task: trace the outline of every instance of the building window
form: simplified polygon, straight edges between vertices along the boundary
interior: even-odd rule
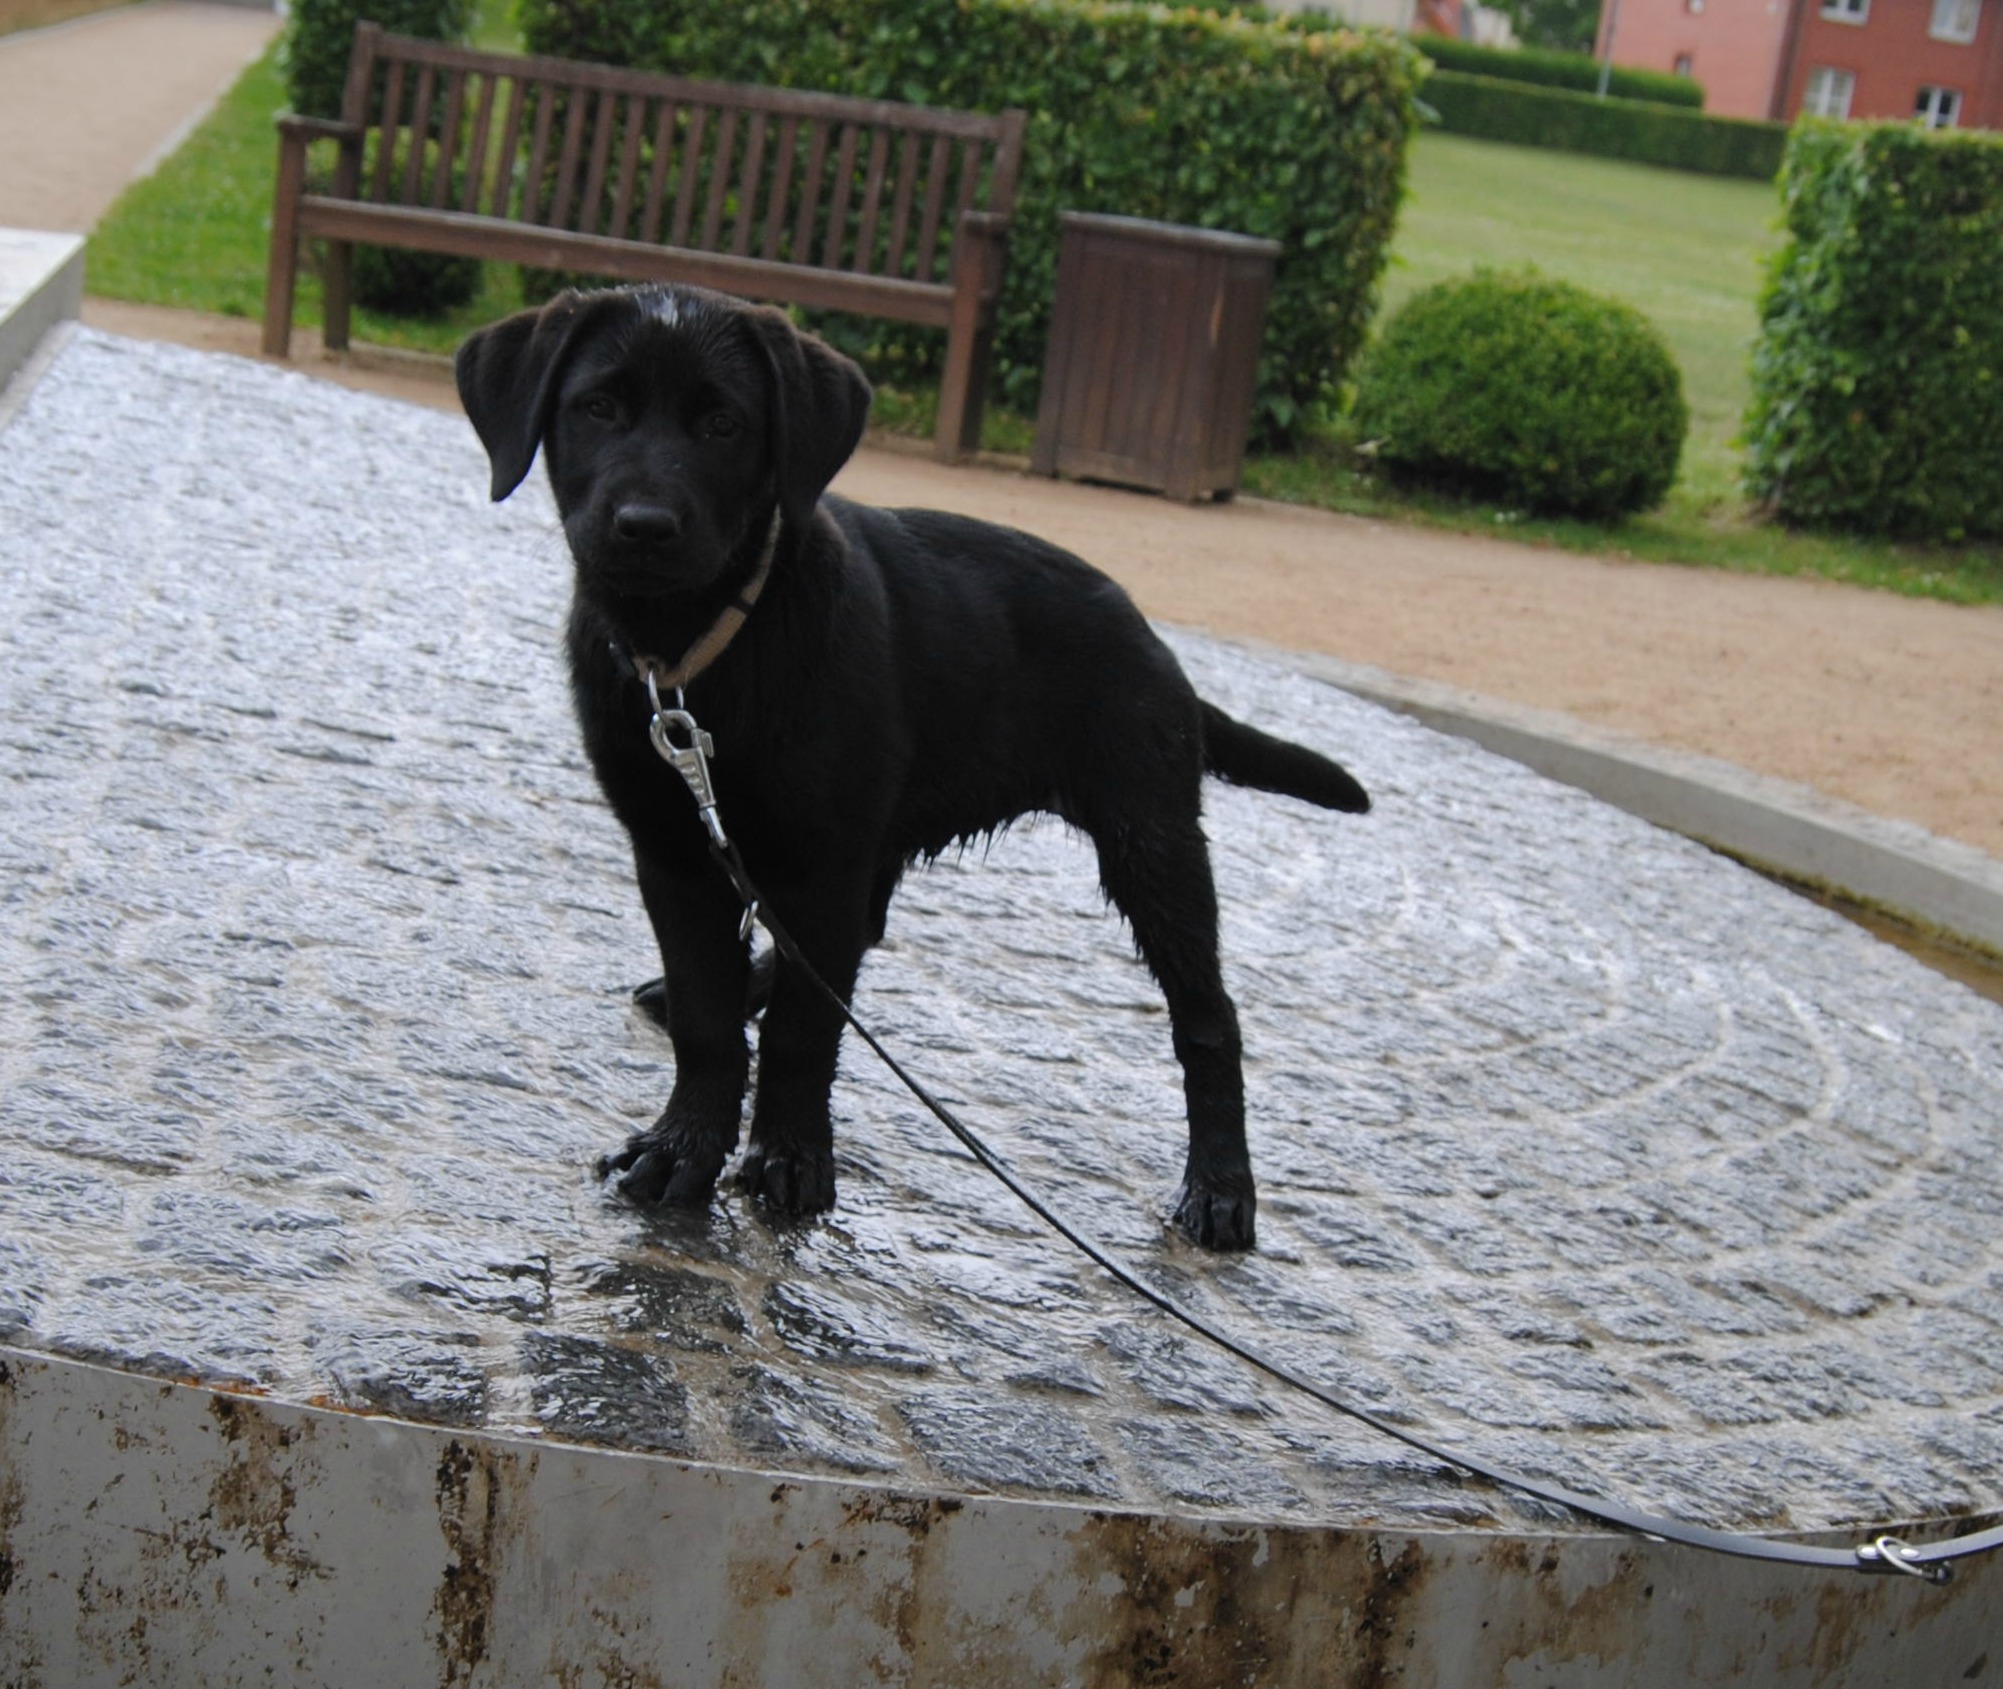
[[[1823,0],[1820,12],[1821,17],[1828,20],[1859,24],[1866,22],[1869,9],[1869,0]]]
[[[1923,85],[1919,90],[1915,110],[1915,117],[1928,128],[1942,128],[1956,126],[1962,95],[1959,90]]]
[[[1812,68],[1808,77],[1802,111],[1809,115],[1839,119],[1848,118],[1855,80],[1853,72],[1823,67]]]
[[[1972,43],[1976,37],[1981,0],[1934,0],[1930,33],[1936,39],[1960,43]]]
[[[1693,75],[1693,55],[1689,53],[1684,53],[1676,56],[1674,63],[1674,74],[1680,77],[1689,78]]]

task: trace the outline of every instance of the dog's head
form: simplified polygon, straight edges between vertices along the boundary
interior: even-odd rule
[[[793,326],[784,313],[699,289],[651,286],[565,294],[473,334],[457,353],[456,374],[461,400],[491,460],[493,499],[506,498],[527,474],[540,447],[583,587],[609,599],[670,600],[702,593],[766,538],[774,506],[793,529],[804,530],[823,491],[859,443],[871,393],[857,366]]]

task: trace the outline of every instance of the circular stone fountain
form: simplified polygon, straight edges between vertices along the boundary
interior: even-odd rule
[[[706,1214],[639,1214],[598,1187],[589,1167],[665,1101],[671,1051],[627,996],[657,966],[620,835],[580,760],[557,649],[569,564],[539,485],[496,510],[466,425],[252,364],[80,333],[0,438],[0,1149],[0,1673],[30,1683],[111,1680],[137,1660],[203,1659],[217,1681],[287,1658],[349,1681],[647,1681],[950,1683],[1492,1680],[1581,1659],[1629,1663],[1594,1682],[1720,1682],[1750,1656],[1765,1682],[1865,1680],[1885,1660],[1961,1682],[2003,1613],[1997,1569],[1976,1564],[1950,1589],[1744,1566],[1593,1532],[1287,1396],[1143,1307],[1040,1228],[851,1039],[836,1090],[839,1207],[817,1223],[776,1225],[727,1188]],[[857,994],[861,1015],[1052,1200],[1167,1291],[1378,1413],[1495,1460],[1715,1526],[1850,1539],[2003,1507],[2003,1011],[1705,850],[1263,659],[1173,635],[1200,688],[1233,711],[1340,757],[1378,799],[1360,820],[1216,786],[1207,807],[1263,1197],[1257,1254],[1211,1258],[1163,1227],[1183,1144],[1182,1099],[1161,1001],[1098,892],[1089,849],[1053,821],[910,875]]]

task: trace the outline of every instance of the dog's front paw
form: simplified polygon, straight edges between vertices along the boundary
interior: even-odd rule
[[[835,1177],[831,1151],[769,1149],[753,1144],[748,1151],[737,1176],[740,1185],[765,1206],[783,1215],[802,1216],[826,1211],[835,1205]]]
[[[1187,1176],[1177,1195],[1173,1215],[1174,1222],[1193,1243],[1215,1251],[1245,1251],[1255,1247],[1256,1194],[1249,1180],[1213,1183],[1193,1175]]]
[[[656,1129],[634,1135],[620,1152],[600,1158],[596,1171],[601,1180],[617,1173],[616,1188],[626,1199],[643,1206],[659,1205],[697,1207],[708,1203],[729,1152],[728,1144],[711,1143],[679,1131]]]

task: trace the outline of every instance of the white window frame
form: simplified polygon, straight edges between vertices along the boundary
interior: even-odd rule
[[[1933,85],[1921,85],[1915,111],[1915,118],[1927,128],[1949,128],[1957,126],[1962,105],[1962,92],[1956,89]]]
[[[1864,24],[1868,19],[1870,0],[1823,0],[1819,15],[1826,20],[1858,25]]]
[[[1855,73],[1844,69],[1823,66],[1811,68],[1808,75],[1801,109],[1804,114],[1847,120],[1855,89]]]
[[[1932,39],[1962,44],[1972,43],[1976,38],[1980,23],[1981,0],[1934,0],[1929,34]]]

